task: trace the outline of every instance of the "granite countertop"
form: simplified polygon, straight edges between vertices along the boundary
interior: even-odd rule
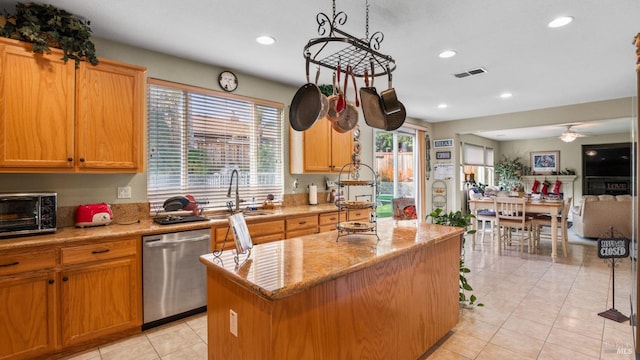
[[[207,266],[210,271],[216,271],[232,281],[237,283],[265,299],[272,300],[289,296],[319,284],[407,253],[420,247],[431,246],[451,238],[458,240],[465,229],[409,221],[397,222],[390,219],[381,219],[378,224],[379,242],[375,235],[368,233],[355,233],[337,238],[337,232],[333,231],[256,245],[252,249],[250,256],[239,255],[239,266],[234,260],[235,250],[227,250],[218,256],[207,254],[200,257],[200,261]]]
[[[209,228],[215,225],[225,225],[228,221],[224,213],[210,215],[212,219],[205,221],[166,225],[161,225],[154,222],[151,217],[141,219],[137,222],[124,224],[113,223],[109,225],[83,228],[69,227],[58,228],[55,233],[29,236],[0,238],[0,251],[15,249],[55,245],[64,245],[82,241],[100,240],[108,238],[131,236],[137,236]],[[289,216],[315,214],[338,211],[334,204],[320,204],[322,205],[284,207],[268,210],[261,210],[256,211],[266,215],[246,216],[247,223],[272,220]]]

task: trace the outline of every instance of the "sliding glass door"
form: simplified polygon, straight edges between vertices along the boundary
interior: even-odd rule
[[[398,198],[402,197],[411,198],[416,198],[417,194],[414,173],[418,156],[415,130],[400,130],[389,132],[381,130],[374,130],[375,148],[374,170],[378,175],[380,183],[379,190],[377,213],[378,218],[391,217],[393,214],[391,202],[393,198]]]

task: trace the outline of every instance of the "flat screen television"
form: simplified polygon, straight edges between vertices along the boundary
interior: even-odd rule
[[[629,141],[628,143],[599,144],[591,145],[582,145],[583,172],[586,177],[631,177],[632,173],[632,146]]]

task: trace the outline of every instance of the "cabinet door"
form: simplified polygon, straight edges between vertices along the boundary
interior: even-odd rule
[[[332,147],[331,170],[334,172],[339,172],[343,166],[347,164],[352,162],[353,144],[353,136],[352,131],[344,133],[339,133],[332,130]]]
[[[248,223],[247,225],[253,244],[259,244],[284,239],[285,227],[285,221],[281,219],[277,220],[254,223]],[[235,237],[232,230],[227,233],[229,226],[222,226],[220,227],[215,227],[214,230],[215,241],[213,245],[213,249],[220,249],[224,245],[225,250],[235,248]],[[225,241],[225,235],[226,237],[226,244]]]
[[[0,359],[17,358],[34,358],[55,348],[55,343],[55,285],[53,273],[41,273],[39,275],[22,278],[11,277],[0,281],[0,345]]]
[[[28,45],[9,45],[7,40],[0,42],[0,168],[62,168],[73,171],[74,141],[74,62],[70,61],[66,64],[61,60],[62,54],[55,50],[50,54],[34,54]]]
[[[304,172],[329,172],[332,170],[331,137],[331,123],[325,119],[320,119],[310,128],[303,133]]]
[[[85,62],[81,63],[78,73],[76,86],[77,90],[77,165],[80,169],[90,171],[101,171],[113,169],[119,172],[130,172],[143,171],[143,143],[145,105],[144,96],[144,68],[126,65],[106,60],[100,58],[100,65],[94,66]]]
[[[140,300],[140,291],[136,289],[141,286],[138,275],[135,257],[129,257],[61,271],[61,290],[60,288],[62,342],[63,346],[72,345],[103,336],[136,327],[141,325],[139,308]]]

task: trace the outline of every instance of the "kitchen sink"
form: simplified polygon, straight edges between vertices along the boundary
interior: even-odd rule
[[[253,210],[251,211],[243,211],[243,213],[245,217],[250,216],[259,216],[272,214],[268,212],[257,211]]]
[[[269,212],[260,211],[252,210],[245,210],[241,211],[245,217],[262,216],[272,214]],[[217,220],[226,219],[232,214],[228,213],[221,213],[223,214],[218,214],[208,215],[207,217],[208,219]]]

